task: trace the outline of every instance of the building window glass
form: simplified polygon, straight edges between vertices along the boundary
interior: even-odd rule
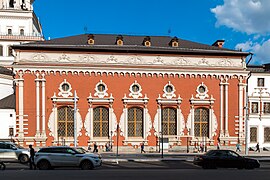
[[[73,108],[69,107],[70,106],[66,106],[58,109],[57,114],[58,112],[58,136],[61,137],[73,137],[74,135],[74,113]]]
[[[105,85],[103,84],[99,84],[97,88],[99,92],[104,92],[105,90]]]
[[[12,47],[10,45],[8,48],[8,56],[12,56]]]
[[[69,84],[65,83],[63,83],[62,86],[61,86],[63,91],[68,91],[70,88]]]
[[[128,109],[128,136],[131,137],[143,137],[143,110],[142,108],[134,107]]]
[[[270,127],[266,127],[265,129],[264,127],[264,141],[265,143],[269,143],[270,141]]]
[[[8,35],[12,35],[12,29],[9,28],[8,31]]]
[[[141,89],[140,88],[137,84],[134,84],[132,87],[132,91],[136,93],[137,92]]]
[[[24,29],[20,29],[20,35],[23,36],[24,34]]]
[[[260,87],[264,87],[264,78],[258,78],[257,81],[257,86]]]
[[[209,109],[203,108],[197,108],[196,110],[195,108],[194,121],[194,132],[196,137],[208,137],[209,135]]]
[[[253,142],[257,142],[257,128],[256,127],[252,127],[251,129],[250,127],[250,142],[255,143]]]
[[[93,136],[96,137],[109,137],[109,112],[108,108],[104,107],[96,107],[95,109],[94,107],[93,122]]]
[[[173,91],[173,87],[171,85],[167,85],[166,87],[166,91],[167,93],[171,93]]]
[[[252,102],[251,109],[251,113],[258,113],[258,102]]]
[[[3,56],[3,47],[4,46],[0,45],[0,56]]]
[[[163,125],[162,127],[163,135],[177,135],[176,126],[177,128],[177,116],[176,109],[174,108],[165,108],[161,110],[163,111],[162,114]]]
[[[270,102],[265,102],[264,105],[264,113],[270,113]]]

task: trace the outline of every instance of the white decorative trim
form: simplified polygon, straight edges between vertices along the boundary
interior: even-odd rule
[[[206,85],[202,82],[197,88],[196,90],[197,94],[196,93],[196,98],[203,99],[205,99],[209,97],[210,96],[206,93],[208,93],[208,89]],[[201,92],[201,89],[203,89],[203,92]]]
[[[135,80],[136,81],[132,84],[131,85],[129,89],[130,93],[129,92],[129,96],[135,99],[139,99],[137,98],[142,97],[142,92],[141,94],[142,89],[141,85]],[[135,86],[139,87],[138,88],[138,91],[134,91],[133,88]]]
[[[60,84],[58,90],[59,88],[60,93],[59,91],[58,96],[62,96],[62,97],[66,98],[70,96],[72,96],[71,90],[72,90],[71,84],[70,83],[66,81],[66,79],[64,79],[64,81]],[[63,91],[62,85],[63,85],[66,84],[69,86],[69,89],[65,91],[64,89]]]
[[[163,93],[162,97],[166,97],[168,99],[173,99],[171,98],[176,97],[175,92],[176,91],[174,86],[170,81],[164,86],[163,90],[164,94]],[[171,92],[169,92],[167,91],[167,87],[171,87],[172,88]]]
[[[18,54],[16,61],[19,62],[32,62],[41,63],[48,62],[71,63],[79,63],[102,64],[111,64],[134,65],[144,65],[171,66],[177,66],[182,65],[180,66],[195,67],[220,67],[229,68],[234,67],[243,68],[243,60],[240,58],[224,58],[222,59],[218,57],[217,58],[213,57],[205,57],[179,56],[155,55],[151,56],[141,55],[134,54],[136,55],[106,54],[90,54],[80,53],[82,54],[74,53],[69,53],[61,54],[52,52],[44,53],[22,52],[17,52]]]
[[[107,94],[108,89],[106,84],[101,80],[99,80],[101,81],[97,83],[95,87],[95,92],[94,96],[98,96],[98,98],[105,98],[103,97],[108,96],[108,92]],[[97,88],[101,85],[105,86],[104,87],[104,89],[105,90],[101,91]]]

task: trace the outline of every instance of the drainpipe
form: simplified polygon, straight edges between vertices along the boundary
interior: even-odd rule
[[[249,72],[246,81],[247,86],[246,87],[246,106],[245,108],[246,112],[245,127],[245,154],[247,157],[248,153],[248,124],[249,114],[249,110],[248,103],[249,105],[248,90],[248,81],[251,76],[251,72]],[[250,57],[247,63],[246,64],[247,67],[248,65],[252,59],[253,55],[253,53],[250,53],[251,56]]]

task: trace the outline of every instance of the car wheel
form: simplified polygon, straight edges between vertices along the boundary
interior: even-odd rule
[[[30,162],[29,161],[29,157],[25,154],[23,154],[19,156],[19,162],[23,164]]]
[[[51,167],[50,163],[46,160],[41,160],[41,161],[37,163],[37,165],[38,169],[43,170],[47,170],[51,168]]]
[[[85,162],[84,160],[81,164],[81,169],[84,170],[90,170],[94,168],[92,162],[91,162],[87,160]]]

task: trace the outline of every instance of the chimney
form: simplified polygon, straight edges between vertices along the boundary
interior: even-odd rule
[[[212,44],[212,46],[215,46],[221,48],[223,47],[225,40],[216,40],[215,43]]]

